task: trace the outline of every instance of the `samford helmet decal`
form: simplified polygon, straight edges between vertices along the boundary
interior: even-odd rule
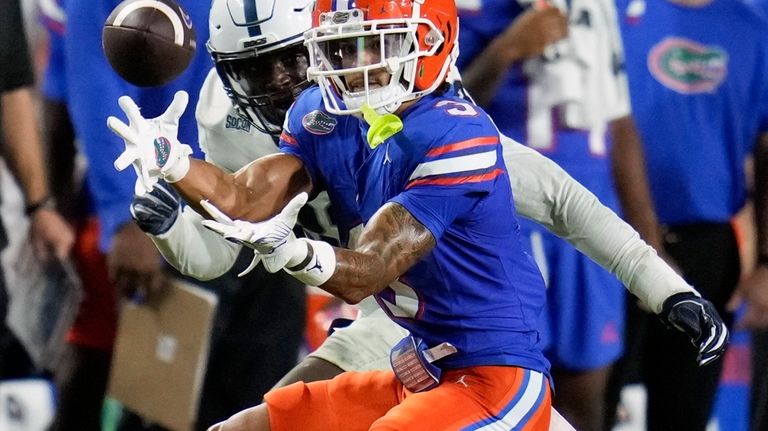
[[[325,135],[331,133],[334,129],[337,123],[337,120],[325,112],[319,110],[315,110],[305,115],[302,120],[302,124],[306,130],[315,135]]]

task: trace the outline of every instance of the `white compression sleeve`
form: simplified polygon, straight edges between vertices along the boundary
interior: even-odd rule
[[[614,274],[627,288],[655,313],[660,312],[665,299],[674,293],[696,291],[658,256],[655,250],[644,242],[635,230],[611,210],[603,205],[595,196],[553,162],[535,151],[502,135],[505,162],[509,171],[517,210],[519,214],[541,224],[564,239],[604,268]]]
[[[185,206],[170,229],[164,234],[157,236],[149,235],[163,256],[171,265],[182,273],[200,280],[209,280],[217,277],[227,272],[235,262],[240,251],[241,246],[225,240],[219,235],[203,227],[201,222],[204,218],[190,208]]]

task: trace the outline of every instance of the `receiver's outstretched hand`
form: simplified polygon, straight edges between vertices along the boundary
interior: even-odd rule
[[[175,94],[173,101],[161,116],[151,119],[146,119],[140,114],[140,109],[129,96],[121,96],[118,102],[129,122],[128,124],[111,115],[107,120],[107,126],[125,142],[125,151],[115,160],[114,166],[120,172],[132,164],[137,175],[135,193],[140,196],[152,189],[159,179],[164,179],[170,182],[177,182],[186,175],[190,165],[189,156],[192,152],[192,148],[177,141],[179,120],[187,106],[189,97],[186,92],[180,91]]]

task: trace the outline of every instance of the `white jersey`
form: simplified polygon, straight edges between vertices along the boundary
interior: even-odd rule
[[[270,135],[260,132],[246,119],[240,116],[226,93],[216,72],[213,68],[207,76],[201,89],[195,113],[198,127],[199,144],[207,160],[229,172],[234,172],[258,158],[278,152],[278,148],[276,143]]]
[[[658,257],[653,249],[640,239],[637,232],[552,161],[503,135],[504,156],[515,198],[516,209],[519,214],[540,223],[570,243],[620,279],[629,290],[654,312],[660,312],[664,300],[672,294],[695,290]],[[209,161],[231,172],[237,171],[259,157],[277,152],[278,148],[271,137],[258,131],[239,116],[226,95],[216,72],[212,69],[203,85],[196,112],[199,127],[200,145]],[[199,279],[212,279],[229,270],[234,263],[241,247],[204,228],[200,223],[203,217],[186,207],[169,231],[152,239],[165,258],[181,272]],[[337,331],[312,355],[329,361],[346,370],[380,369],[387,368],[390,347],[404,335],[405,331],[385,316],[372,299],[361,302],[361,316],[349,327]],[[321,213],[329,202],[316,199],[317,213]],[[323,234],[333,233],[334,228],[329,226]]]

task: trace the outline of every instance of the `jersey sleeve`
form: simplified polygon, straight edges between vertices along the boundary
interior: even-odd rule
[[[311,89],[303,93],[294,103],[288,111],[279,140],[279,146],[280,152],[293,155],[301,160],[308,171],[314,185],[319,184],[319,176],[317,164],[314,155],[314,136],[307,132],[302,122],[304,117],[311,114],[314,108],[310,102],[311,97],[304,97],[315,93]]]
[[[603,205],[595,196],[552,161],[534,150],[520,144],[502,135],[505,162],[509,169],[510,182],[514,192],[516,209],[520,215],[535,221],[565,240],[615,276],[650,309],[656,313],[661,311],[664,300],[675,293],[694,292],[693,288],[656,254],[654,249],[644,242],[635,230],[611,210]]]
[[[448,101],[440,101],[435,106],[439,118],[430,118],[429,124],[443,124],[452,122],[453,126],[445,133],[432,139],[426,136],[420,138],[431,141],[422,156],[414,162],[403,191],[391,200],[402,205],[438,238],[455,219],[465,213],[495,188],[500,177],[506,177],[506,170],[503,163],[499,134],[485,113],[481,111],[468,112],[463,109],[476,109],[462,102]],[[475,118],[467,118],[469,113],[473,113]],[[451,114],[452,109],[458,109]]]

